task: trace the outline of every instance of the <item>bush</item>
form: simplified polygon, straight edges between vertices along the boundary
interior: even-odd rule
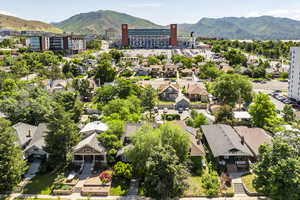
[[[180,115],[178,114],[162,114],[162,119],[164,120],[171,121],[176,120],[180,120]]]
[[[192,172],[196,175],[201,175],[202,173],[203,166],[202,165],[202,159],[204,159],[200,156],[196,156],[198,157],[191,157],[192,165]]]
[[[129,164],[124,163],[122,162],[118,162],[118,163],[114,165],[114,170],[113,174],[116,176],[128,179],[131,179],[133,175],[133,169],[131,165]]]
[[[106,171],[102,172],[99,176],[99,177],[102,183],[106,184],[107,183],[111,182],[112,179],[112,175],[110,171]]]

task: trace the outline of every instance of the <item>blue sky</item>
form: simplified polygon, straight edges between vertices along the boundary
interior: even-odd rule
[[[268,15],[293,18],[294,19],[300,20],[300,0],[0,0],[0,13],[8,14],[27,19],[40,20],[46,22],[55,22],[64,20],[75,14],[99,10],[113,10],[122,12],[147,19],[159,24],[166,25],[172,23],[195,23],[203,17],[211,17],[215,18],[219,17],[238,16],[238,17],[243,16],[247,17],[254,16]]]

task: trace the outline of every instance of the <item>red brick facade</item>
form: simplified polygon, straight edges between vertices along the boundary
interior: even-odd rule
[[[173,47],[178,45],[177,40],[177,24],[171,24],[170,26],[171,34],[170,41],[170,45],[173,46]]]
[[[129,44],[128,29],[128,24],[122,24],[122,46],[128,46]]]

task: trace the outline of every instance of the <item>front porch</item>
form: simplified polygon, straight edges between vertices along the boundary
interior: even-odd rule
[[[106,154],[92,154],[74,153],[73,163],[77,164],[90,163],[99,163],[106,164],[107,162]]]
[[[249,171],[250,167],[250,163],[249,157],[239,156],[220,156],[217,160],[219,165],[225,167],[228,173],[236,172],[242,172]]]

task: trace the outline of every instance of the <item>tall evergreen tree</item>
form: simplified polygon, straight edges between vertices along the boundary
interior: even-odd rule
[[[24,173],[26,169],[26,164],[23,159],[23,155],[21,149],[17,146],[16,141],[16,137],[14,131],[10,126],[10,122],[1,118],[0,119],[0,194],[3,194],[12,190],[21,180],[21,178]]]
[[[49,117],[49,122],[48,127],[49,131],[45,139],[46,143],[45,149],[49,154],[49,158],[48,163],[50,168],[54,169],[56,167],[66,163],[72,159],[72,149],[79,141],[79,133],[75,122],[71,118],[71,114],[65,111],[61,105],[55,105],[53,113]]]

